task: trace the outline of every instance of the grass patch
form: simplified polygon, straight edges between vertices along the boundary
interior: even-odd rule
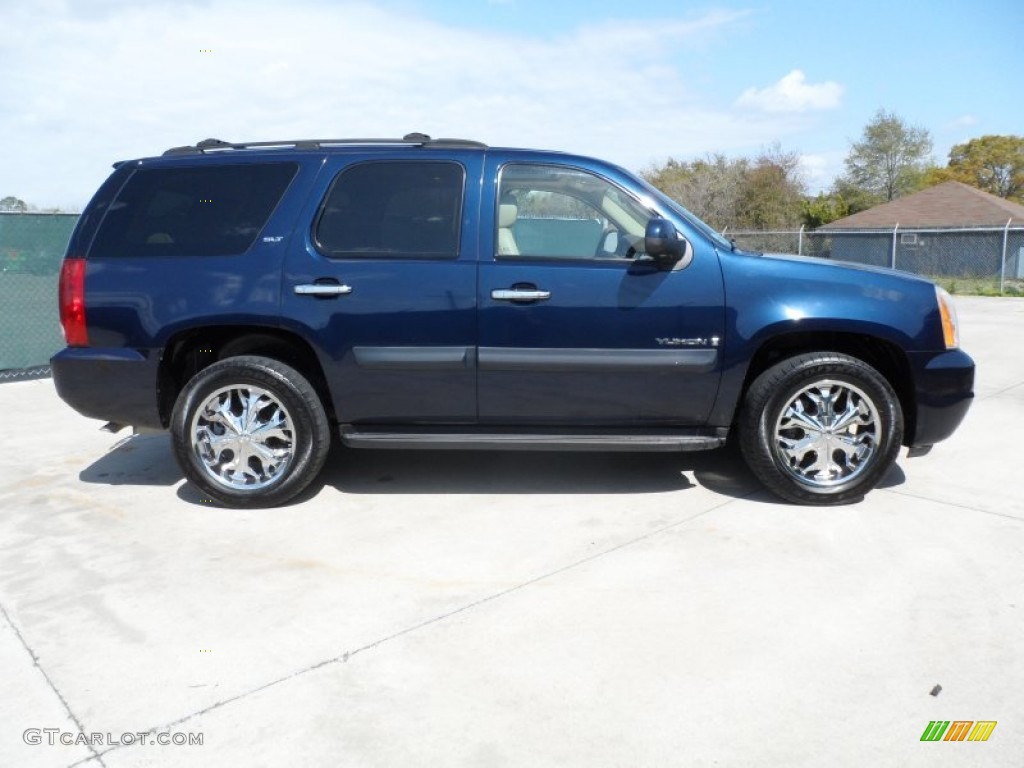
[[[1000,292],[999,281],[998,277],[990,278],[968,278],[931,276],[928,278],[954,295],[999,296],[1019,297],[1024,295],[1024,281],[1016,280],[1004,280],[1004,290]]]

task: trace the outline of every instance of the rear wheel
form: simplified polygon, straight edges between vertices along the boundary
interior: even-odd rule
[[[223,360],[200,371],[179,394],[172,416],[171,429],[176,457],[187,478],[210,496],[232,507],[276,506],[300,493],[320,472],[330,446],[329,426],[321,401],[310,383],[294,368],[273,359],[255,356],[240,356]]]
[[[887,380],[866,362],[842,354],[826,352],[800,355],[781,362],[759,375],[748,390],[739,421],[740,445],[746,462],[762,483],[778,496],[797,503],[828,505],[858,500],[880,482],[895,461],[902,440],[903,418],[898,398]]]

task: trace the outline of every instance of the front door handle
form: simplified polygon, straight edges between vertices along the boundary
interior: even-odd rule
[[[307,295],[321,297],[330,297],[350,294],[354,290],[350,286],[342,284],[302,284],[294,286],[294,293],[298,295]]]
[[[500,301],[523,302],[542,301],[550,299],[551,295],[550,291],[535,289],[514,289],[500,289],[492,290],[491,295],[492,300]]]

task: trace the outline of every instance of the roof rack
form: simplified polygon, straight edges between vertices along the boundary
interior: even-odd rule
[[[193,146],[174,147],[165,151],[162,155],[201,154],[230,150],[261,148],[275,148],[305,150],[317,150],[325,147],[351,145],[405,145],[442,148],[488,148],[485,143],[470,140],[447,138],[434,139],[424,133],[409,133],[400,139],[392,138],[319,139],[249,142],[235,143],[213,138],[204,139]]]

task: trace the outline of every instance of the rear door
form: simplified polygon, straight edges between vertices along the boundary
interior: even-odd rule
[[[283,276],[282,314],[284,322],[314,342],[324,367],[340,423],[467,423],[476,421],[476,253],[481,153],[416,148],[378,154],[371,160],[329,156],[304,219],[312,224],[292,241]]]
[[[487,173],[492,203],[484,213],[490,229],[483,236],[480,275],[479,408],[481,424],[569,426],[704,425],[716,395],[720,372],[720,341],[724,334],[723,286],[716,252],[705,240],[691,237],[686,258],[673,270],[660,269],[642,257],[644,227],[656,210],[615,180],[611,168],[606,175],[582,168],[543,162],[528,163],[489,154]]]

